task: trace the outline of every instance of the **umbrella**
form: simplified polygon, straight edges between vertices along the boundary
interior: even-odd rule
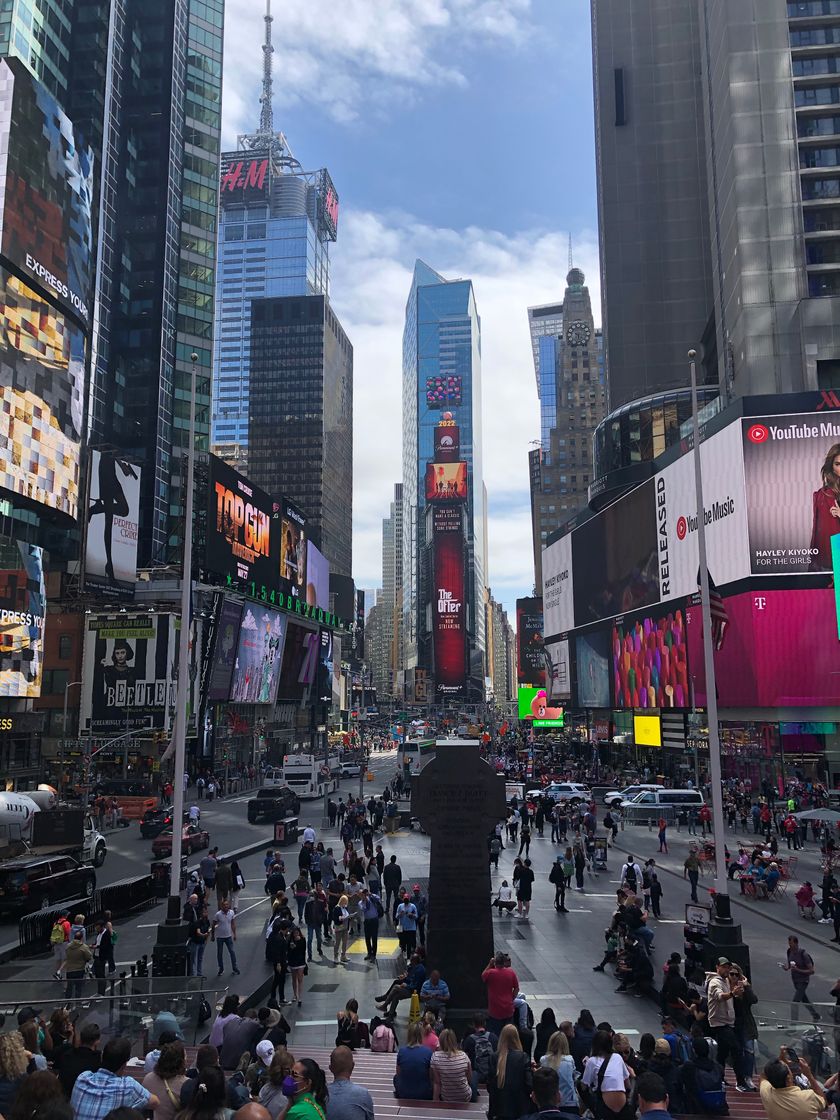
[[[827,808],[818,808],[800,812],[794,814],[797,820],[816,820],[831,823],[835,823],[840,822],[840,812]]]

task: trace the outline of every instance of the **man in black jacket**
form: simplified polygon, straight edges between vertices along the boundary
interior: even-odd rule
[[[394,922],[396,909],[399,900],[398,896],[399,888],[402,882],[402,871],[397,861],[396,855],[392,855],[382,874],[382,879],[386,892],[385,909],[391,916],[392,923]]]
[[[554,903],[555,909],[562,913],[568,913],[565,903],[565,895],[566,883],[562,861],[562,857],[558,855],[549,875],[549,880],[555,887],[555,898]]]

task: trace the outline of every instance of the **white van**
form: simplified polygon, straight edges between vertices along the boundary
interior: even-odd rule
[[[661,817],[670,822],[691,808],[698,812],[704,803],[704,799],[700,791],[693,789],[659,789],[643,791],[631,800],[622,801],[620,808],[622,816],[628,823],[646,823],[650,821],[656,821]]]

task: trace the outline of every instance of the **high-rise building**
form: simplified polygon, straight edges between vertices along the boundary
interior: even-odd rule
[[[391,503],[389,515],[382,523],[382,567],[383,589],[376,603],[381,604],[388,644],[387,668],[389,676],[389,687],[387,695],[392,695],[397,673],[401,667],[400,637],[402,616],[402,561],[403,539],[402,508],[402,483],[396,483],[394,487],[394,499]]]
[[[309,535],[329,561],[331,572],[349,577],[352,573],[353,403],[353,348],[325,295],[251,299],[249,341],[250,418],[248,432],[248,478],[272,495],[290,497],[306,515]]]
[[[214,452],[241,471],[249,472],[250,362],[251,303],[255,299],[295,296],[329,296],[329,244],[337,237],[338,199],[327,169],[307,173],[293,155],[284,134],[274,131],[272,108],[272,54],[270,0],[267,0],[263,54],[263,86],[259,127],[254,133],[239,136],[236,150],[222,154],[220,189],[219,265],[216,281],[217,327],[213,369],[212,443]]]
[[[836,119],[840,82],[835,53],[840,36],[840,11],[831,0],[708,0],[700,5],[694,0],[596,0],[592,12],[601,266],[610,408],[685,385],[687,349],[702,349],[701,381],[719,387],[723,398],[833,387],[840,376],[840,144]]]
[[[412,700],[415,670],[434,676],[432,560],[432,530],[427,513],[427,465],[436,458],[435,433],[448,412],[460,433],[460,460],[466,464],[466,484],[462,525],[466,554],[464,612],[467,640],[468,671],[472,690],[482,692],[485,672],[485,627],[484,588],[486,580],[486,500],[483,477],[481,410],[481,330],[471,280],[447,280],[422,261],[417,260],[407,304],[403,340],[403,630],[401,638],[406,678],[406,700]]]
[[[376,602],[369,608],[365,622],[364,643],[364,661],[366,672],[366,679],[376,691],[378,700],[393,695],[389,662],[390,656],[390,639],[391,619],[381,589],[376,592]]]
[[[553,331],[538,335],[535,360],[541,415],[541,446],[530,453],[531,506],[536,589],[542,586],[541,554],[548,536],[587,503],[589,487],[593,477],[592,434],[606,412],[603,335],[595,326],[589,293],[583,272],[574,266],[569,271],[562,305],[551,305],[551,316],[534,315],[542,308],[530,308],[528,314],[534,339],[534,324],[549,320],[555,324]]]
[[[515,663],[515,635],[504,607],[493,596],[488,587],[485,594],[487,645],[487,664],[491,695],[497,706],[512,700],[516,693],[516,677],[512,667]]]

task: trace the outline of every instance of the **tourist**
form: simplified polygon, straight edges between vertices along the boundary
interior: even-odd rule
[[[599,1092],[603,1107],[602,1120],[604,1115],[622,1113],[628,1102],[631,1074],[621,1057],[613,1052],[613,1037],[608,1031],[600,1030],[595,1033],[592,1043],[592,1054],[586,1060],[581,1083],[592,1093]],[[601,1072],[602,1064],[606,1068]]]
[[[576,1085],[574,1060],[571,1055],[568,1036],[561,1030],[557,1030],[549,1038],[545,1052],[539,1060],[540,1067],[553,1069],[558,1077],[560,1101],[558,1106],[564,1113],[579,1114],[580,1106]]]
[[[100,1070],[78,1074],[70,1099],[76,1120],[102,1120],[113,1109],[123,1107],[134,1108],[140,1111],[157,1109],[160,1103],[158,1097],[125,1073],[125,1067],[131,1056],[131,1042],[124,1036],[111,1039],[103,1050]]]
[[[472,1088],[472,1068],[468,1057],[459,1046],[455,1032],[446,1028],[440,1035],[440,1049],[433,1054],[431,1059],[432,1099],[447,1102],[467,1102],[478,1099]]]
[[[224,974],[224,966],[223,949],[227,948],[231,963],[233,974],[240,975],[234,945],[237,937],[235,915],[228,898],[224,898],[221,903],[220,908],[214,916],[211,931],[211,940],[216,941],[217,951],[218,977]]]
[[[430,1070],[433,1052],[423,1043],[423,1031],[420,1023],[416,1022],[409,1025],[406,1036],[406,1044],[398,1049],[396,1063],[396,1072],[393,1080],[395,1097],[403,1099],[418,1100],[432,1100],[432,1087]]]
[[[283,1047],[276,1049],[269,1066],[266,1081],[259,1091],[259,1101],[268,1111],[272,1120],[277,1120],[278,1116],[284,1112],[287,1105],[287,1098],[284,1092],[284,1084],[286,1077],[290,1076],[294,1063],[294,1057]]]
[[[669,1103],[666,1087],[660,1078],[655,1074],[647,1072],[639,1077],[636,1087],[636,1091],[639,1114],[639,1120],[645,1120],[649,1117],[653,1120],[670,1120]]]
[[[24,1047],[21,1035],[17,1031],[0,1035],[0,1114],[7,1116],[12,1106],[27,1072],[29,1057]]]
[[[347,894],[341,894],[336,905],[331,912],[331,920],[333,925],[334,947],[334,963],[348,963],[347,951],[349,932],[350,916],[348,905],[349,900]]]
[[[432,1012],[439,1018],[445,1018],[447,1004],[450,999],[450,990],[448,984],[441,977],[439,970],[433,969],[428,978],[420,988],[419,997],[422,1010]]]
[[[241,1016],[239,1015],[240,997],[235,994],[230,994],[225,997],[224,1001],[210,1032],[209,1043],[218,1049],[222,1045],[224,1029],[229,1022],[239,1020]]]
[[[488,1004],[487,1027],[495,1034],[499,1035],[503,1026],[512,1021],[514,1012],[513,1002],[519,990],[519,981],[515,972],[510,966],[510,958],[500,951],[495,954],[482,974],[482,979],[487,988]]]
[[[494,1060],[491,1064],[487,1080],[489,1099],[489,1115],[496,1120],[516,1120],[526,1112],[532,1084],[531,1065],[523,1051],[517,1028],[509,1023],[502,1030]]]
[[[334,1079],[329,1091],[329,1097],[326,1108],[326,1120],[374,1120],[374,1104],[369,1090],[351,1080],[354,1064],[353,1051],[346,1047],[340,1046],[334,1049],[330,1057],[330,1069]]]
[[[786,1047],[782,1046],[778,1059],[765,1064],[759,1089],[761,1102],[769,1120],[814,1120],[826,1107],[826,1100],[819,1083],[813,1075],[809,1065],[803,1057],[798,1058],[799,1071],[807,1079],[809,1088],[805,1089],[796,1084]]]
[[[162,1048],[153,1071],[145,1074],[142,1085],[157,1097],[160,1103],[155,1110],[155,1120],[173,1120],[176,1112],[180,1111],[180,1090],[186,1080],[186,1055],[183,1042],[176,1040]]]
[[[323,1120],[329,1096],[324,1072],[313,1059],[304,1058],[295,1061],[291,1072],[283,1081],[283,1091],[291,1103],[282,1120]]]

